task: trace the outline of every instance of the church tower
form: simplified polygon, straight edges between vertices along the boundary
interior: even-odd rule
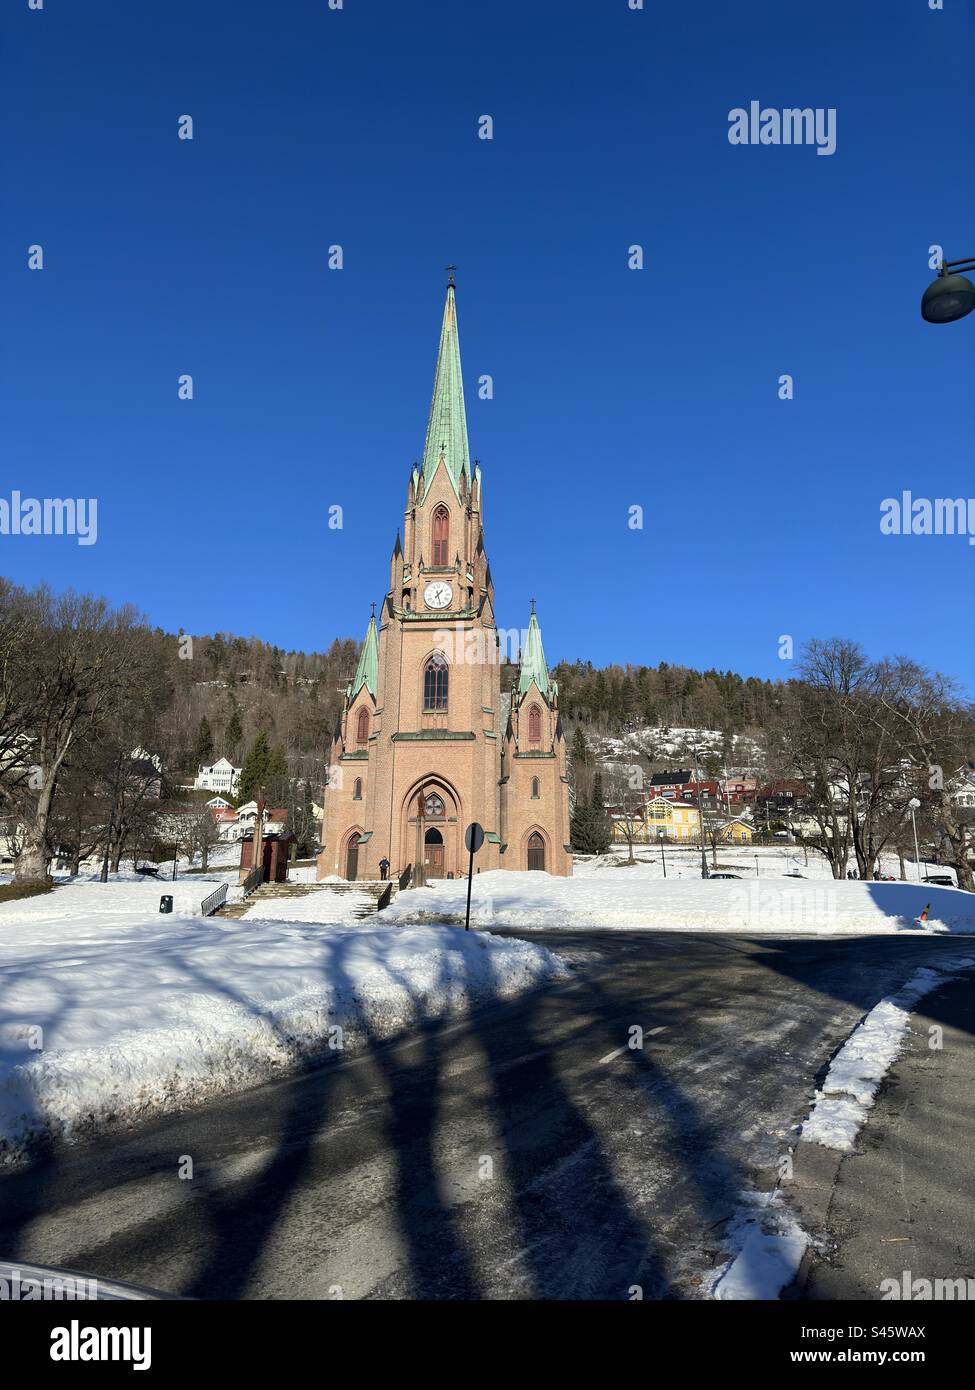
[[[502,649],[494,611],[494,589],[485,548],[481,469],[469,455],[453,278],[447,289],[423,459],[409,471],[404,521],[390,557],[389,585],[377,623],[372,617],[332,743],[318,878],[378,879],[380,862],[388,859],[392,877],[411,866],[416,880],[459,876],[467,871],[465,828],[475,820],[485,829],[485,844],[476,857],[476,869],[539,869],[570,875],[567,776],[556,684],[549,678],[533,605],[515,692],[501,696]]]

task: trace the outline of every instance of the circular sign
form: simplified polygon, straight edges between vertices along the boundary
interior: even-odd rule
[[[478,823],[474,821],[467,829],[465,836],[465,845],[468,851],[475,853],[480,849],[485,839],[483,827]]]

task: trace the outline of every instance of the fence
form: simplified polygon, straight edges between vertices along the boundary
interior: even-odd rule
[[[216,889],[206,897],[201,905],[201,915],[208,916],[214,913],[223,905],[226,900],[228,891],[228,887],[227,883],[223,883]]]

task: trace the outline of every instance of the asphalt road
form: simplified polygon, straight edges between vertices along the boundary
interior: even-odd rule
[[[572,982],[481,1011],[460,1023],[428,1026],[400,1044],[377,1044],[301,1075],[53,1154],[32,1169],[0,1179],[0,1256],[77,1269],[195,1297],[426,1298],[628,1298],[636,1285],[646,1298],[698,1296],[696,1280],[722,1258],[722,1236],[742,1190],[773,1185],[775,1160],[785,1151],[831,1056],[867,1010],[935,953],[960,951],[957,939],[907,937],[772,939],[739,935],[574,930],[543,936],[576,967]],[[633,1026],[643,1029],[643,1047],[628,1047]]]
[[[975,1114],[975,988],[970,974],[925,996],[912,1016],[908,1046],[891,1070],[854,1151],[840,1165],[823,1230],[822,1254],[812,1262],[803,1296],[816,1299],[876,1300],[894,1295],[888,1281],[895,1280],[901,1298],[972,1298],[975,1287],[975,1209],[972,1202],[972,1127]],[[956,1289],[936,1293],[937,1281],[951,1281]]]

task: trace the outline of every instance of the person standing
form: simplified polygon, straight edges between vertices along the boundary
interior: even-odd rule
[[[380,861],[379,866],[382,880],[385,881],[387,879],[390,865],[389,860],[384,856]]]

